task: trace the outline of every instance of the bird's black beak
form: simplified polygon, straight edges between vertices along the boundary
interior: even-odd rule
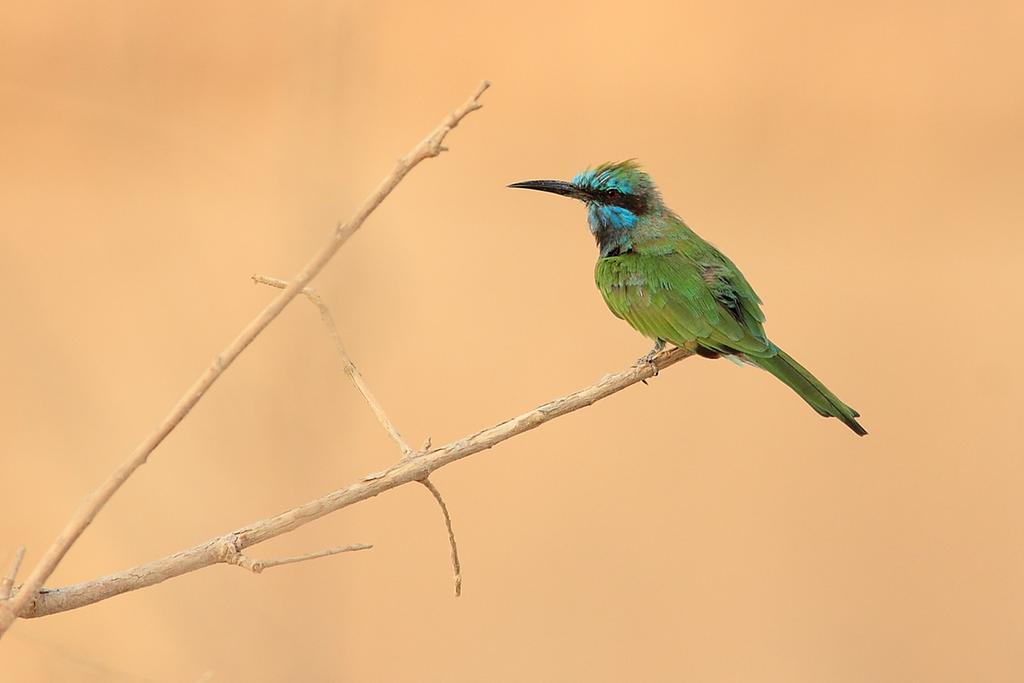
[[[578,199],[582,201],[586,201],[590,199],[589,195],[571,183],[555,180],[533,180],[514,183],[507,186],[510,188],[518,188],[529,189],[547,192]]]

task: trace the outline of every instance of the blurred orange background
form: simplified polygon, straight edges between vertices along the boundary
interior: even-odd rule
[[[628,366],[650,344],[607,311],[591,280],[595,252],[580,205],[504,188],[509,181],[569,176],[590,164],[637,156],[659,183],[670,206],[737,262],[765,300],[769,334],[862,413],[866,439],[815,413],[767,373],[696,358],[594,406],[437,472],[462,547],[465,593],[454,599],[443,520],[425,489],[408,485],[251,550],[266,559],[360,541],[375,549],[252,574],[220,565],[69,613],[19,622],[0,647],[8,681],[1017,681],[1024,675],[1024,524],[1020,359],[1024,200],[1024,6],[1020,3],[502,3],[139,3],[111,1],[42,3],[8,8],[0,33],[0,300],[7,330],[0,338],[0,440],[6,484],[0,505],[0,556],[25,543],[31,567],[79,503],[169,410],[180,394],[274,293],[249,282],[252,273],[289,278],[404,153],[487,77],[486,105],[448,138],[452,152],[415,170],[317,279],[357,364],[411,442],[448,442]],[[394,462],[399,455],[347,381],[313,307],[298,299],[246,353],[101,514],[47,584],[75,583],[154,559],[314,498]]]

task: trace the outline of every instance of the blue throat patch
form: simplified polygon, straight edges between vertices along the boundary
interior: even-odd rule
[[[632,229],[638,222],[637,216],[624,207],[605,205],[594,203],[588,206],[588,221],[590,229],[599,245],[601,256],[605,257],[625,253],[632,251]]]
[[[625,207],[606,205],[594,203],[588,206],[588,219],[592,233],[596,233],[607,230],[626,230],[634,227],[638,221],[637,216]]]

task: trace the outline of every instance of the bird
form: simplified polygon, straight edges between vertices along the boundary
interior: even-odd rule
[[[651,352],[639,360],[648,362],[669,343],[711,360],[722,357],[765,370],[790,387],[820,415],[837,418],[859,436],[868,434],[857,420],[859,413],[837,397],[812,374],[766,336],[760,298],[731,259],[699,236],[665,204],[655,183],[635,160],[605,163],[576,174],[569,182],[558,180],[533,180],[513,183],[507,187],[541,191],[580,200],[586,205],[589,227],[600,252],[595,269],[595,283],[612,313],[655,342]]]

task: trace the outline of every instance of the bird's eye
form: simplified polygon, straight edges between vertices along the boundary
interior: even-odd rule
[[[614,199],[622,196],[622,192],[617,189],[613,189],[606,190],[606,195],[610,198]]]

